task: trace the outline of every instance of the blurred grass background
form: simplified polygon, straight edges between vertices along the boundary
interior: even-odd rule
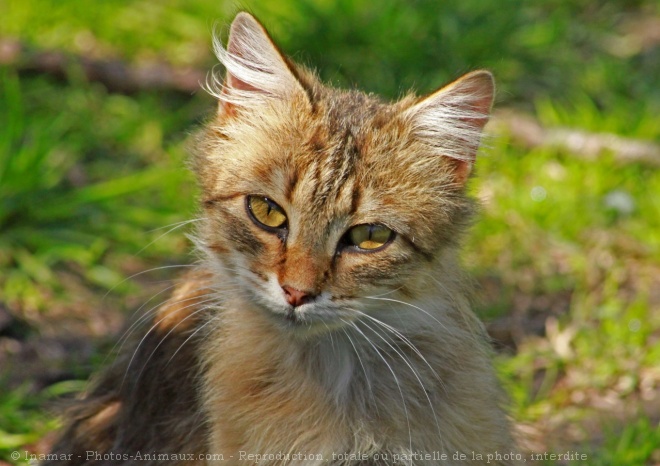
[[[213,100],[204,93],[145,88],[121,93],[88,77],[74,59],[59,77],[7,59],[0,66],[0,464],[15,450],[39,451],[42,439],[59,424],[49,408],[54,400],[85,385],[80,382],[101,365],[126,316],[165,288],[180,266],[192,261],[183,223],[194,215],[195,184],[185,167],[185,140],[213,109]],[[478,163],[478,175],[470,187],[485,207],[467,242],[465,262],[478,279],[484,296],[480,312],[501,344],[496,364],[512,399],[512,412],[528,450],[560,453],[570,449],[588,454],[588,462],[548,461],[544,464],[659,465],[660,457],[660,172],[652,164],[624,163],[608,151],[589,161],[574,151],[546,145],[523,147],[503,128],[493,134]],[[106,0],[102,2],[35,0],[0,2],[0,41],[19,41],[26,52],[52,51],[130,66],[163,63],[178,69],[210,70],[215,64],[210,43],[213,27],[227,25],[238,9],[249,9],[263,21],[281,47],[297,61],[316,67],[324,80],[341,87],[356,87],[394,99],[412,88],[424,94],[474,68],[492,69],[499,85],[497,107],[531,115],[547,128],[563,127],[660,144],[660,4],[653,0],[565,0],[484,2],[480,0],[322,0],[261,2]],[[152,267],[158,269],[126,279]]]

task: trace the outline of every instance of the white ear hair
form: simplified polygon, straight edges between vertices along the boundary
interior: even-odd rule
[[[494,83],[492,75],[486,71],[476,71],[466,75],[432,94],[405,111],[403,116],[411,121],[414,133],[431,148],[432,155],[448,157],[464,163],[463,171],[466,178],[472,167],[481,139],[482,130],[489,117],[494,95]]]
[[[211,75],[211,82],[207,80],[206,87],[209,93],[218,99],[220,103],[239,106],[247,106],[261,103],[266,98],[284,98],[303,89],[284,58],[259,22],[248,13],[240,12],[231,24],[228,43],[226,50],[217,36],[213,40],[214,50],[219,60],[226,70],[224,82],[215,75]]]

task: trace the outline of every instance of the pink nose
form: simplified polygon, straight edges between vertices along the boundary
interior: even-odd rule
[[[282,288],[285,294],[285,298],[290,305],[296,307],[309,302],[314,298],[314,295],[291,287],[285,284]]]

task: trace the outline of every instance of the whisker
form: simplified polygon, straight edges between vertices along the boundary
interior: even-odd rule
[[[160,235],[138,251],[134,255],[139,255],[143,251],[163,237],[172,232],[186,225],[206,219],[204,218],[200,218],[198,219],[194,219],[180,222],[173,224],[174,226],[164,233]],[[159,229],[168,228],[170,225],[163,227],[151,231],[155,231]]]
[[[410,341],[411,340],[394,327],[368,314],[363,312],[356,309],[351,309],[355,312],[364,317],[369,319],[383,328],[389,331],[401,339],[410,349],[414,351],[417,356],[424,362],[438,380],[442,381],[439,375],[424,356],[414,344]]]
[[[368,299],[386,301],[398,303],[406,305],[418,310],[422,312],[439,324],[446,330],[448,330],[444,323],[443,323],[430,313],[422,308],[407,302],[395,299],[389,298],[383,298],[367,296],[363,299]]]
[[[138,276],[151,272],[159,270],[174,268],[187,267],[197,267],[197,264],[179,264],[177,265],[172,265],[157,267],[142,271],[125,278],[108,290],[104,295],[102,299],[104,299],[115,289],[122,284],[131,279]]]
[[[133,352],[133,354],[127,366],[122,382],[121,387],[124,383],[128,374],[128,372],[141,346],[154,329],[164,320],[169,316],[165,316],[156,322],[155,322],[142,338]],[[193,303],[189,305],[179,309],[176,312],[184,310],[197,304],[202,304],[213,301],[215,298],[202,301],[197,303]]]
[[[337,351],[335,347],[335,341],[334,343],[333,333],[325,321],[321,321],[328,331],[328,334],[330,338],[331,342],[331,346],[333,354],[333,356],[335,356],[336,358],[337,352]]]
[[[403,285],[400,286],[392,290],[379,294],[372,296],[374,297],[378,297],[385,296],[389,294],[392,294],[398,291],[403,288]]]
[[[463,306],[459,303],[455,297],[456,293],[452,293],[447,286],[431,274],[430,272],[426,272],[426,275],[430,277],[444,292],[449,301],[455,308],[460,310]],[[474,324],[468,317],[465,312],[460,312],[460,314],[468,328],[471,328]]]
[[[121,348],[132,332],[152,315],[161,307],[166,306],[171,306],[192,300],[205,298],[211,296],[220,294],[217,290],[211,289],[208,286],[205,285],[189,290],[189,293],[195,293],[204,289],[209,289],[209,292],[204,294],[192,296],[175,301],[173,301],[169,298],[150,308],[125,331],[118,342],[122,344]],[[176,286],[176,283],[162,290],[144,303],[133,313],[133,315],[137,314],[144,306],[156,296]],[[236,288],[227,288],[222,291],[230,291],[234,292],[243,290]]]
[[[378,405],[376,401],[370,376],[367,372],[366,367],[361,357],[360,352],[354,342],[346,328],[342,328],[343,333],[344,333],[354,350],[365,377],[366,384],[370,394],[373,401],[373,406],[375,407],[377,416],[380,416]],[[349,322],[343,319],[339,319],[348,326],[350,326]]]
[[[153,350],[145,362],[135,380],[139,380],[143,372],[147,366],[153,356],[158,349],[171,333],[175,331],[181,324],[190,318],[200,313],[212,308],[212,306],[204,306],[182,319],[165,334]]]
[[[406,418],[407,426],[409,434],[409,447],[412,452],[412,435],[409,417],[408,410],[403,393],[399,380],[391,366],[384,357],[377,347],[359,328],[356,323],[352,322],[350,326],[363,336],[363,337],[371,346],[388,368],[398,388],[402,402],[404,411]]]
[[[157,312],[157,310],[164,306],[169,306],[197,299],[204,298],[214,295],[214,293],[210,292],[202,295],[198,295],[174,301],[171,301],[172,297],[152,307],[148,310],[139,318],[131,324],[127,330],[122,335],[117,344],[121,344],[119,350],[120,352],[123,346],[131,335],[140,325],[146,321]],[[200,288],[197,290],[192,291],[198,291],[204,288]]]
[[[153,232],[174,226],[181,226],[186,224],[204,220],[208,220],[208,218],[206,217],[200,217],[202,218],[191,219],[173,223],[163,226],[148,230],[149,233]]]
[[[432,413],[439,435],[441,431],[440,427],[434,407],[424,383],[422,381],[418,371],[414,368],[410,360],[401,352],[401,348],[393,341],[394,346],[378,332],[372,327],[363,321],[363,324],[375,334],[401,358],[411,371],[417,380],[424,394]]]
[[[172,355],[167,362],[166,367],[173,359],[188,341],[192,338],[199,332],[216,319],[212,318],[195,330],[177,349]]]
[[[134,327],[138,325],[147,317],[147,318],[151,315],[153,310],[158,308],[160,306],[165,305],[169,300],[170,302],[171,297],[168,298],[156,305],[152,307],[144,313],[141,317],[134,321],[129,327],[122,335],[118,341],[113,348],[113,351],[118,343],[123,343],[124,338],[130,336],[131,331]],[[135,316],[142,311],[143,308],[153,299],[163,293],[174,288],[177,284],[172,284],[155,294],[146,301],[136,310],[132,313],[129,319],[132,321]]]

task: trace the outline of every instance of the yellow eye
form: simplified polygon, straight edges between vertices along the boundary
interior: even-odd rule
[[[269,198],[261,196],[248,196],[247,201],[248,209],[253,219],[261,226],[278,229],[285,226],[287,219],[286,215],[281,207]]]
[[[347,240],[348,244],[364,250],[375,250],[387,244],[394,237],[394,232],[385,226],[374,224],[365,224],[353,227],[348,231]]]

